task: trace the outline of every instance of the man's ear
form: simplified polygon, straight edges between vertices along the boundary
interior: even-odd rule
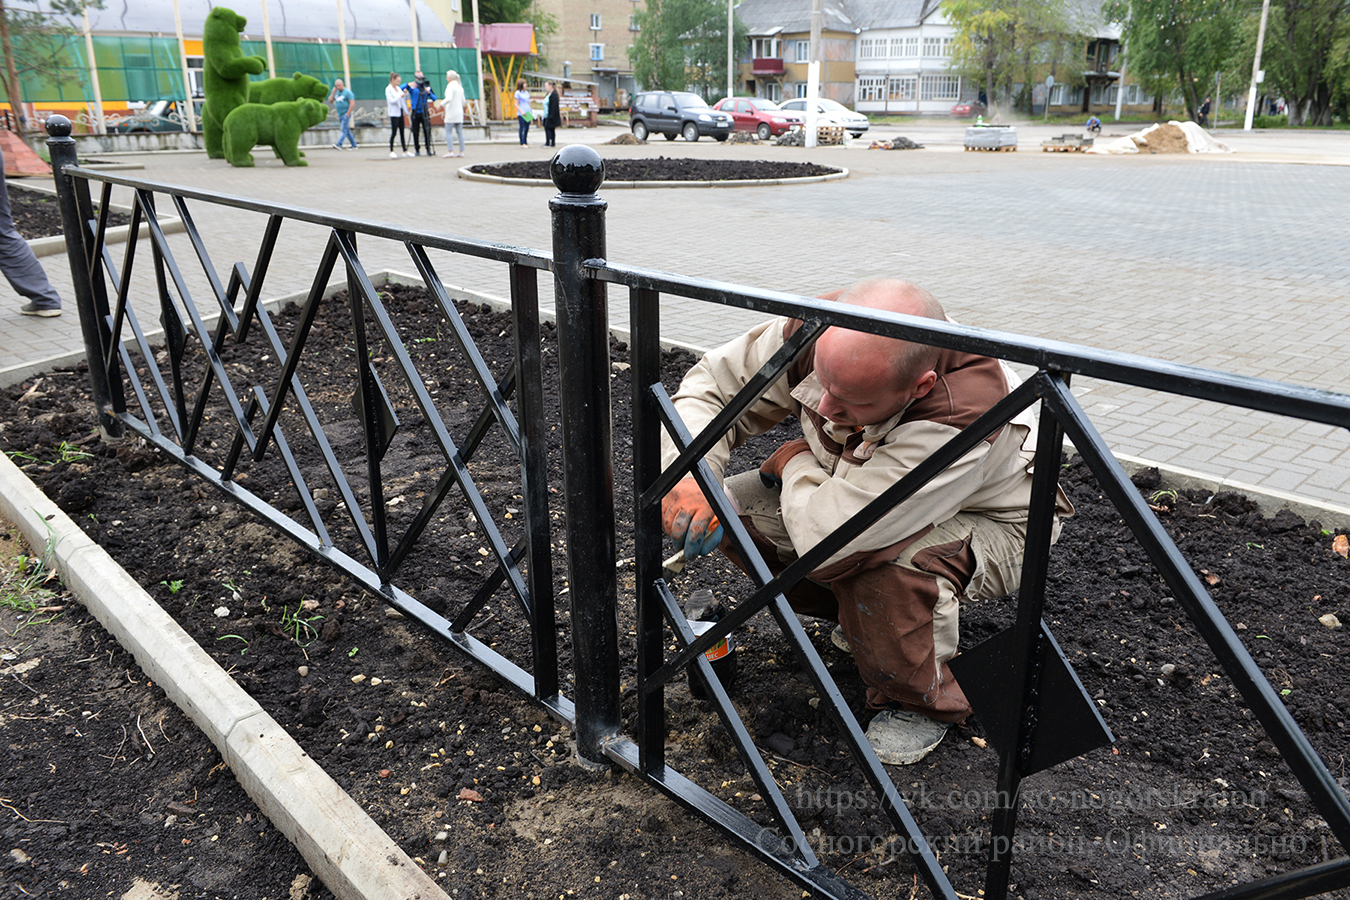
[[[918,399],[927,395],[935,385],[937,380],[937,376],[935,371],[930,369],[921,375],[915,384],[912,396],[912,399]]]

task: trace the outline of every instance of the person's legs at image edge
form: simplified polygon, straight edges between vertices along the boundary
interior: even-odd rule
[[[16,292],[30,301],[22,306],[20,310],[22,314],[48,317],[58,315],[61,307],[60,297],[51,285],[43,268],[23,237],[19,235],[14,225],[3,174],[3,156],[0,154],[0,270]]]

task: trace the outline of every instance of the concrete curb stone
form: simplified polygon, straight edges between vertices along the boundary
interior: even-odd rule
[[[28,479],[7,456],[0,455],[0,513],[18,526],[32,547],[48,547],[67,588],[135,657],[143,670],[199,726],[220,752],[238,781],[264,814],[296,846],[314,873],[342,900],[449,900],[443,892],[235,681],[228,676],[126,572]]]

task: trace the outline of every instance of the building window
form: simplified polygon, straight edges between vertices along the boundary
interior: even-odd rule
[[[949,57],[951,38],[925,37],[923,40],[923,54],[924,58],[944,58]]]
[[[794,42],[795,46],[795,60],[799,63],[804,63],[809,62],[810,46],[810,41],[799,40]]]
[[[752,38],[751,41],[752,58],[779,58],[779,40],[776,38]]]
[[[1061,83],[1057,83],[1051,87],[1049,99],[1049,105],[1054,106],[1063,105],[1063,95],[1065,86]]]
[[[185,57],[192,97],[199,98],[204,98],[204,57],[189,56]]]
[[[923,75],[921,81],[921,99],[926,101],[931,100],[935,101],[954,100],[959,99],[960,80],[959,76],[945,75]]]
[[[885,99],[886,77],[862,77],[858,78],[857,94],[859,102],[872,101],[880,101]]]
[[[807,95],[808,84],[804,82],[800,82],[795,85],[795,98],[805,98]]]
[[[602,18],[600,13],[590,13],[590,29],[594,31],[601,30],[601,20]]]
[[[1119,86],[1114,84],[1106,90],[1106,103],[1114,105],[1116,103],[1119,96]]]
[[[884,41],[879,42],[874,39],[868,38],[859,40],[859,48],[858,59],[871,59],[880,56],[876,52],[878,42],[884,47]]]
[[[1076,86],[1071,89],[1070,94],[1069,104],[1073,106],[1077,106],[1081,105],[1083,97],[1083,90],[1082,86]]]
[[[604,43],[593,43],[589,45],[590,49],[590,57],[591,61],[598,62],[604,60]]]
[[[637,14],[630,14],[629,29],[632,32],[637,32],[641,30],[637,19]]]
[[[901,76],[889,78],[889,100],[896,101],[913,101],[917,99],[917,76]]]
[[[1102,83],[1098,83],[1093,85],[1091,89],[1090,100],[1090,104],[1102,104],[1104,101],[1104,92]]]
[[[781,85],[777,82],[768,82],[764,86],[765,98],[775,102],[780,102],[782,99]]]
[[[894,41],[903,41],[903,49],[898,53],[891,54],[903,58],[918,58],[919,54],[919,39],[916,35],[912,37],[898,38]]]

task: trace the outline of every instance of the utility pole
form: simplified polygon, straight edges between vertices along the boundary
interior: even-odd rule
[[[1267,23],[1269,7],[1269,0],[1263,0],[1263,2],[1251,80],[1248,95],[1248,101],[1245,114],[1244,131],[1252,131],[1254,114],[1258,90],[1257,86],[1262,74],[1260,69],[1264,38]]]
[[[735,96],[734,86],[735,82],[733,67],[734,19],[734,0],[727,0],[727,89],[726,96],[730,98]]]
[[[817,108],[821,70],[822,48],[823,0],[812,0],[812,5],[808,73],[805,147],[814,148],[817,144],[817,123],[818,117]]]

